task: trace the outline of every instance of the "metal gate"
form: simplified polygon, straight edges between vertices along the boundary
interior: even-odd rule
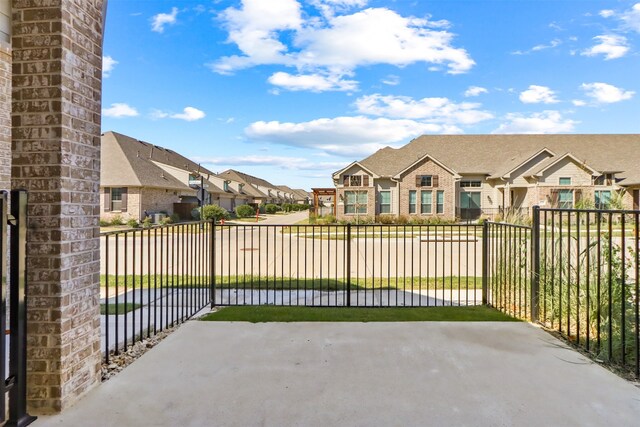
[[[367,307],[424,306],[456,306],[479,305],[483,303],[483,224],[419,224],[393,225],[377,224],[355,225],[256,225],[216,225],[214,231],[214,288],[212,292],[212,305],[363,306]]]
[[[0,310],[0,331],[4,336],[0,341],[0,422],[4,421],[7,415],[6,394],[8,394],[8,420],[5,426],[25,426],[36,420],[26,412],[26,291],[25,287],[26,269],[26,219],[27,191],[11,191],[11,205],[8,204],[7,192],[3,191],[0,194],[0,271],[2,276]],[[7,317],[9,317],[9,342],[7,343],[6,335]],[[9,350],[9,357],[7,360],[7,346]],[[9,266],[6,260],[9,256]]]

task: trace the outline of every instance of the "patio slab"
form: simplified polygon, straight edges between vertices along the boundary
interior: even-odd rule
[[[209,322],[191,321],[184,325],[120,374],[94,390],[63,414],[41,418],[33,425],[40,426],[321,426],[334,425],[355,426],[470,425],[477,426],[528,425],[633,426],[640,420],[640,389],[590,361],[540,329],[526,323],[458,322],[356,323],[279,323]]]

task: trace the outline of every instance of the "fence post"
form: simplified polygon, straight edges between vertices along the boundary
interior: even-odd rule
[[[489,251],[488,247],[489,241],[489,221],[485,220],[483,223],[482,232],[482,304],[487,306],[488,302],[488,274],[489,270],[488,266],[489,260]]]
[[[210,246],[209,250],[210,256],[210,306],[212,310],[215,307],[216,303],[215,287],[216,283],[215,252],[215,246],[216,224],[216,220],[214,217],[211,222],[210,229]]]
[[[27,192],[23,190],[12,190],[11,195],[11,204],[12,226],[10,238],[10,306],[11,313],[10,318],[10,379],[11,388],[9,392],[9,420],[6,426],[25,426],[33,422],[36,418],[28,414],[26,408],[27,378],[26,359],[27,341],[26,336],[27,324],[26,301],[26,245],[27,223]]]
[[[7,245],[6,247],[7,239],[7,197],[5,191],[0,191],[0,278],[1,276],[0,290],[0,359],[3,363],[0,363],[0,424],[5,420],[6,406],[6,401],[5,397],[6,389],[6,385],[5,381],[6,377],[6,340],[4,336],[6,328],[6,289]]]
[[[349,223],[346,225],[347,229],[347,235],[346,239],[347,243],[346,252],[346,293],[347,291],[346,298],[346,303],[348,307],[351,306],[351,294],[350,292],[351,288],[350,284],[351,280],[351,224]]]
[[[534,206],[532,213],[531,251],[531,322],[537,322],[539,318],[539,288],[540,266],[540,210],[539,206]]]

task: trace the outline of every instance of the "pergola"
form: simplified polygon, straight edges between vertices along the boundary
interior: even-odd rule
[[[336,189],[334,188],[312,188],[313,193],[314,205],[314,215],[318,215],[319,207],[319,196],[333,196],[333,215],[336,216],[337,214],[337,210]]]

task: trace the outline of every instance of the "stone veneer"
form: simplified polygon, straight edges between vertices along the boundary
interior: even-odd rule
[[[28,307],[28,406],[31,413],[52,413],[67,407],[100,381],[100,363],[99,269],[100,261],[98,218],[99,212],[101,89],[103,0],[13,0],[12,21],[13,84],[12,99],[12,187],[29,190],[27,251],[29,268],[27,277]]]

